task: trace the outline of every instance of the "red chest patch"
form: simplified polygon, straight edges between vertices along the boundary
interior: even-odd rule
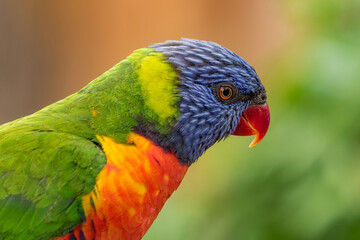
[[[107,163],[98,176],[94,190],[89,194],[83,198],[83,206],[86,217],[86,221],[76,227],[71,235],[79,239],[139,239],[144,235],[155,219],[166,201],[170,196],[178,187],[189,167],[180,163],[174,154],[165,152],[162,148],[155,145],[149,140],[137,134],[131,133],[128,138],[129,145],[119,144],[110,138],[103,136],[98,136],[105,153],[107,159]],[[69,239],[71,234],[68,234],[60,239]]]

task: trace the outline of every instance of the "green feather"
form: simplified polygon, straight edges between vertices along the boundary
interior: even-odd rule
[[[81,201],[82,197],[91,192],[95,184],[97,175],[106,163],[105,157],[99,145],[96,135],[104,135],[112,138],[121,143],[126,143],[126,138],[130,131],[137,125],[139,120],[157,128],[160,133],[167,133],[179,114],[176,97],[166,104],[157,104],[165,97],[173,96],[176,92],[177,76],[174,70],[161,54],[153,52],[151,48],[144,48],[136,51],[127,58],[96,79],[78,92],[31,115],[0,126],[0,239],[47,239],[61,234],[71,230],[73,226],[79,224],[84,216]]]
[[[0,219],[5,219],[1,216],[10,214],[11,218],[6,221],[0,221],[0,231],[6,240],[25,231],[28,239],[54,236],[57,231],[61,232],[70,228],[81,221],[81,196],[90,193],[95,183],[96,177],[106,162],[103,152],[92,142],[83,138],[65,133],[45,132],[29,132],[23,134],[19,133],[15,136],[5,136],[0,143],[0,162],[7,162],[2,156],[11,155],[13,161],[7,171],[2,170],[0,182],[6,194],[0,200],[5,205],[0,211]],[[9,148],[4,149],[2,144],[16,137],[16,152]],[[18,222],[25,222],[21,229],[17,226]],[[33,218],[32,222],[23,220],[22,218]],[[89,162],[90,168],[82,162]],[[29,212],[30,208],[38,210]],[[36,176],[40,172],[40,177]],[[71,211],[67,215],[69,208]]]

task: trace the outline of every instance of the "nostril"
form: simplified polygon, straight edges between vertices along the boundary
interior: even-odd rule
[[[264,105],[262,104],[266,103],[267,99],[267,95],[265,91],[261,91],[263,92],[258,93],[254,98],[252,101],[252,105]]]
[[[265,93],[263,93],[259,96],[260,98],[261,103],[265,103],[267,99],[267,94]]]

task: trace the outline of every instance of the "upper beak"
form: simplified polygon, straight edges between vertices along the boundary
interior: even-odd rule
[[[247,136],[252,135],[256,135],[255,139],[252,142],[248,147],[253,147],[262,140],[266,133],[268,129],[270,121],[270,113],[269,108],[267,103],[261,105],[254,105],[250,106],[244,111],[242,115],[239,123],[232,135]]]

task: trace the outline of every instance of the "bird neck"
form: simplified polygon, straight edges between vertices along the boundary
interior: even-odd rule
[[[143,131],[151,131],[158,135],[163,134],[168,134],[179,116],[177,86],[177,75],[172,66],[167,62],[162,54],[154,52],[152,48],[144,48],[138,50],[100,76],[76,93],[58,102],[51,105],[36,113],[36,117],[40,119],[55,119],[44,129],[71,133],[91,140],[98,143],[97,135],[107,136],[110,137],[119,143],[126,143],[128,134],[141,122],[144,127]],[[43,121],[39,121],[39,127],[44,126]]]
[[[92,114],[91,125],[97,135],[102,135],[110,137],[121,143],[126,143],[127,136],[139,122],[145,123],[145,128],[149,128],[157,133],[165,134],[169,133],[179,114],[178,106],[177,84],[178,78],[176,73],[171,65],[166,61],[164,56],[160,53],[153,52],[153,50],[148,48],[144,48],[136,51],[95,80],[78,93],[88,100],[87,105]]]

